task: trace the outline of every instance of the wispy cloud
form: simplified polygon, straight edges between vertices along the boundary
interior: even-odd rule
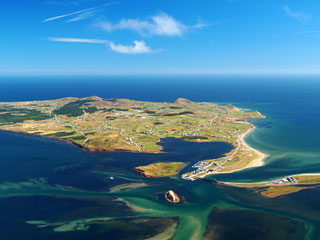
[[[153,53],[158,52],[153,50],[152,51],[151,47],[147,46],[145,42],[143,41],[134,41],[134,45],[131,46],[118,44],[119,45],[117,45],[112,42],[110,42],[109,46],[112,51],[123,54],[138,54],[149,53]]]
[[[284,6],[283,9],[286,14],[291,17],[299,21],[304,21],[306,22],[311,20],[312,19],[312,15],[308,13],[295,11],[291,10],[288,6]]]
[[[95,10],[91,10],[93,11],[89,11],[81,13],[70,19],[65,22],[74,22],[82,20],[95,16],[97,13],[97,11]]]
[[[91,11],[98,8],[94,7],[92,8],[90,8],[74,12],[66,14],[53,17],[43,20],[43,22],[47,22],[63,18],[70,16],[76,15],[81,13]]]
[[[85,9],[70,13],[57,16],[49,18],[46,19],[41,22],[47,22],[63,18],[76,15],[88,12],[99,9],[105,7],[117,4],[120,2],[111,2],[113,3],[108,3],[103,5],[103,6],[94,7]],[[80,20],[85,18],[78,18]]]
[[[217,25],[226,23],[228,21],[216,21],[218,22],[208,23],[203,23],[201,22],[197,24],[192,26],[188,26],[189,29],[194,29],[207,27]]]
[[[151,47],[147,46],[145,42],[143,41],[136,41],[132,42],[135,44],[131,45],[128,45],[116,44],[113,42],[107,40],[101,39],[96,39],[76,38],[65,38],[49,37],[48,40],[51,41],[56,42],[77,43],[82,43],[99,44],[103,44],[112,51],[115,52],[123,54],[139,54],[150,53],[154,53],[161,52],[158,50],[152,50]]]
[[[171,16],[170,16],[165,13],[160,13],[147,20],[133,19],[123,19],[116,23],[114,23],[107,21],[102,22],[98,23],[98,27],[99,27],[106,31],[111,32],[117,30],[131,30],[139,33],[140,35],[145,36],[157,35],[162,36],[180,36],[184,34],[188,29],[193,28],[200,28],[207,27],[213,24],[199,24],[192,26],[188,26],[178,21]]]
[[[56,42],[61,42],[78,43],[89,43],[102,44],[106,44],[110,42],[108,40],[96,39],[91,39],[75,38],[63,38],[49,37],[48,40]]]

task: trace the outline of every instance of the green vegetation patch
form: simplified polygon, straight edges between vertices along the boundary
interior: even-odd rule
[[[76,132],[56,132],[58,133],[47,134],[44,136],[51,137],[56,137],[58,138],[70,136],[74,135]]]
[[[85,140],[86,138],[82,135],[80,135],[78,136],[65,138],[68,140],[76,141],[77,140]]]
[[[47,134],[44,136],[49,137],[53,137],[58,138],[69,141],[76,142],[80,144],[86,139],[85,136],[79,134],[75,132],[56,132],[58,133]]]
[[[37,132],[33,132],[33,134],[41,134],[43,132],[38,131]]]
[[[84,110],[88,113],[94,113],[98,111],[99,110],[95,107],[89,107]]]
[[[38,121],[47,119],[51,118],[50,116],[37,110],[29,109],[24,109],[20,108],[14,109],[15,108],[6,110],[4,110],[8,113],[2,114],[0,116],[0,124],[12,124],[24,122],[26,120],[33,120]]]
[[[165,114],[162,116],[177,116],[190,114],[194,114],[194,112],[188,111],[182,111],[184,112],[176,113],[171,113]]]
[[[150,110],[145,110],[144,112],[148,114],[155,114],[157,112]]]
[[[53,113],[59,115],[65,115],[69,117],[75,117],[80,116],[84,114],[83,109],[81,108],[84,104],[95,101],[96,100],[77,100],[77,101],[66,104],[64,106],[57,110],[54,110]]]

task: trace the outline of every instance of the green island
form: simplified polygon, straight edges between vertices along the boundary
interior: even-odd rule
[[[182,169],[186,164],[182,162],[168,162],[170,163],[164,162],[160,162],[156,163],[145,166],[136,167],[134,170],[138,172],[142,173],[142,175],[148,178],[159,177],[163,177],[175,175],[180,171],[182,170]]]
[[[0,103],[0,129],[60,139],[74,144],[88,151],[125,151],[145,153],[161,153],[162,147],[157,144],[162,138],[172,137],[194,142],[227,142],[233,145],[233,150],[221,158],[204,160],[193,165],[194,171],[183,174],[181,178],[192,181],[213,174],[229,173],[247,168],[263,166],[266,155],[248,146],[243,139],[255,127],[246,120],[251,119],[257,119],[266,117],[257,111],[249,112],[244,111],[229,104],[225,106],[206,102],[193,102],[182,97],[172,102],[153,102],[137,101],[126,99],[106,99],[94,96],[84,98],[75,98],[71,97],[54,100],[22,102],[8,102]],[[253,188],[257,192],[267,197],[275,197],[313,187],[320,183],[320,176],[316,175],[294,175],[295,182],[275,184],[275,182],[253,183],[218,183],[238,187]],[[146,177],[165,177],[175,175],[189,163],[179,162],[159,162],[144,166],[137,166],[134,170],[141,173]]]

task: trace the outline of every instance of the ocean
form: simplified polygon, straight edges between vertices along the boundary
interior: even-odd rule
[[[133,167],[142,163],[182,159],[193,162],[223,155],[231,149],[228,144],[218,143],[201,144],[184,142],[176,139],[164,139],[161,143],[167,151],[164,155],[150,154],[118,153],[90,153],[56,140],[16,133],[0,131],[0,230],[4,240],[32,239],[152,239],[232,239],[320,239],[320,191],[317,187],[274,199],[265,198],[252,191],[238,188],[218,186],[208,181],[187,182],[177,177],[158,179],[145,179],[132,171]],[[267,154],[264,166],[228,174],[223,174],[207,177],[228,181],[254,182],[268,180],[299,173],[320,173],[320,99],[320,77],[308,76],[151,76],[48,76],[24,77],[0,77],[0,101],[21,101],[44,100],[66,97],[85,97],[94,95],[105,98],[128,98],[133,100],[170,102],[180,97],[199,102],[203,101],[224,104],[230,103],[245,110],[258,110],[267,118],[251,121],[257,128],[244,139],[251,146]],[[168,204],[161,196],[169,187],[173,189],[183,198],[183,203],[175,205]],[[119,186],[124,188],[130,184],[143,187],[133,187],[128,191],[119,191]],[[139,212],[132,211],[132,206]]]

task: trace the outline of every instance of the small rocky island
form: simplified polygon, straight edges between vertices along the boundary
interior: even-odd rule
[[[180,202],[180,198],[179,197],[173,190],[170,190],[165,193],[165,197],[168,202],[174,203],[178,203]]]

